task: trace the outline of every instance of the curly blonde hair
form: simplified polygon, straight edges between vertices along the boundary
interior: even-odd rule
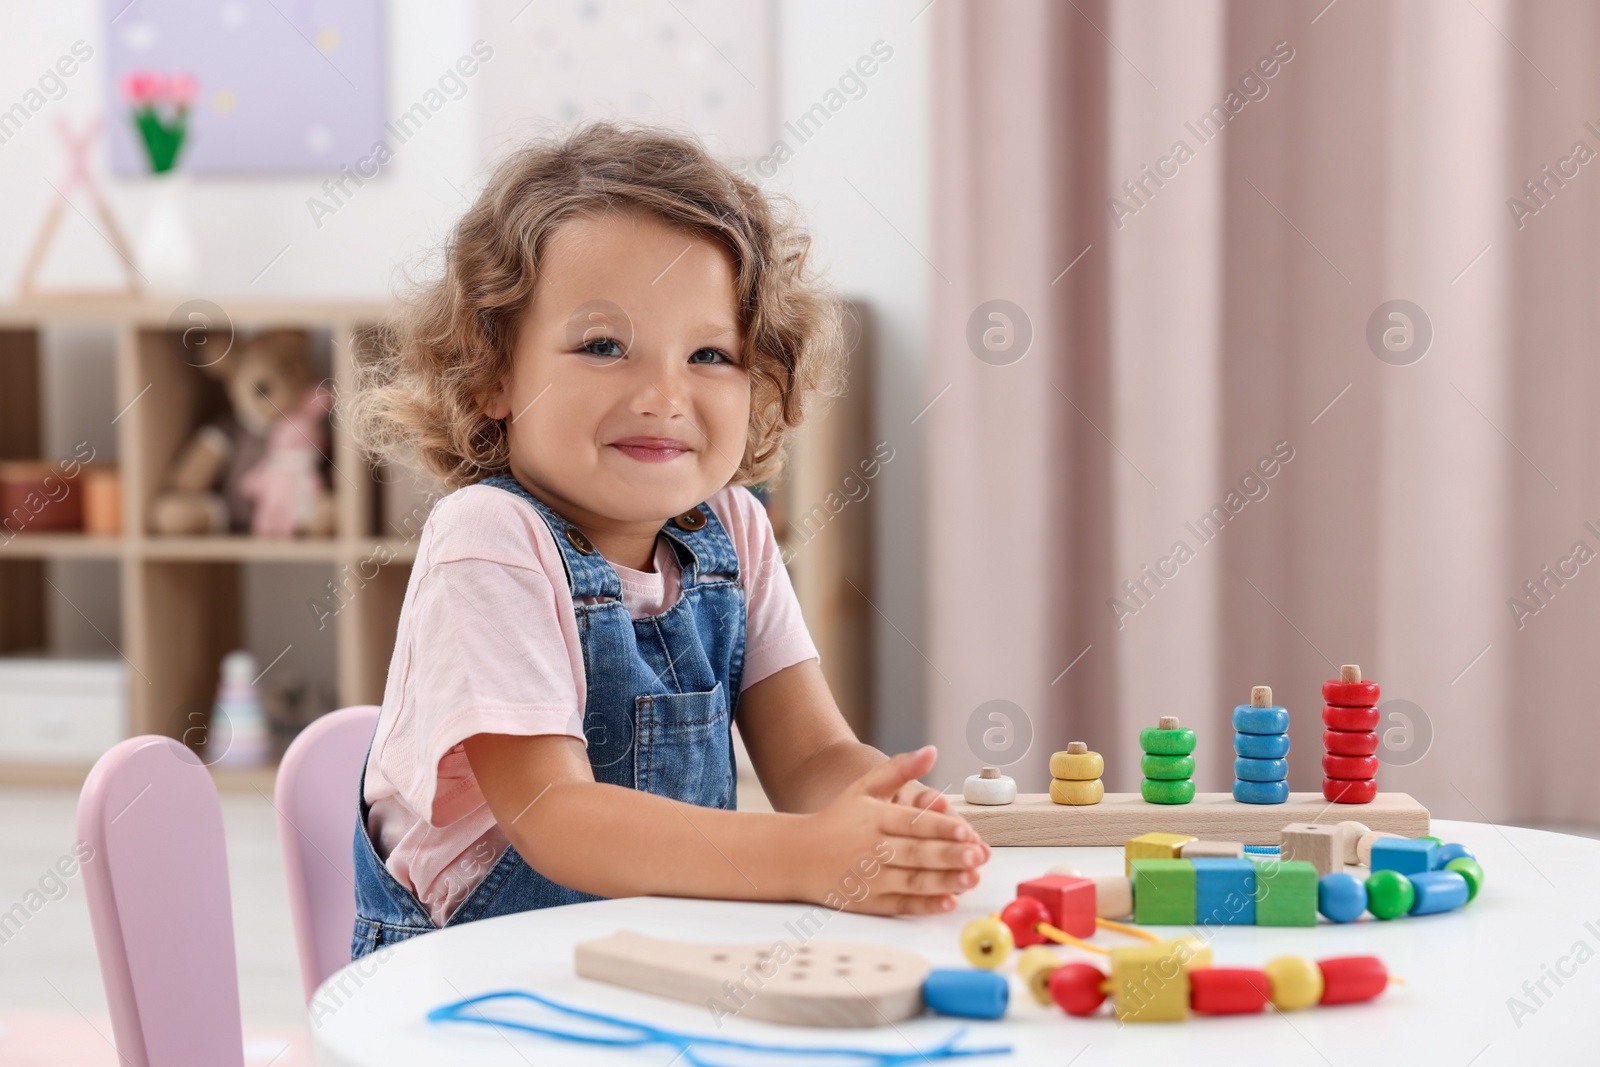
[[[519,324],[532,302],[546,245],[562,222],[615,211],[640,211],[728,248],[735,265],[738,314],[751,380],[751,418],[744,455],[732,481],[746,486],[772,481],[783,471],[786,438],[842,389],[845,342],[842,304],[806,265],[812,239],[799,227],[788,198],[772,197],[711,156],[697,139],[658,128],[595,121],[558,139],[530,142],[501,163],[444,245],[441,277],[413,287],[392,324],[357,354],[351,429],[360,446],[379,458],[417,467],[452,490],[509,469],[506,424],[483,413],[484,399],[510,369]]]

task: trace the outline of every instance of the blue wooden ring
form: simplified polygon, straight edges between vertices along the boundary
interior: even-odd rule
[[[1253,734],[1279,734],[1287,731],[1289,724],[1289,714],[1286,708],[1279,706],[1259,708],[1248,705],[1240,705],[1235,708],[1232,715],[1232,726],[1236,731]]]
[[[1235,800],[1242,803],[1257,804],[1281,804],[1287,802],[1289,795],[1289,786],[1286,780],[1271,782],[1255,782],[1243,780],[1236,780],[1233,785],[1232,793]]]
[[[1234,735],[1234,748],[1237,755],[1254,759],[1281,759],[1287,756],[1291,744],[1288,733],[1264,734],[1237,732]]]
[[[1268,783],[1285,780],[1288,775],[1287,759],[1254,759],[1246,757],[1237,757],[1234,766],[1236,778],[1248,782]]]

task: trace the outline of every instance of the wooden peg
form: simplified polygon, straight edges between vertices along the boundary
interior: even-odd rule
[[[1179,728],[1179,719],[1174,716],[1163,716],[1158,719],[1157,729],[1170,730]]]
[[[1066,751],[1070,754],[1082,754],[1088,751],[1086,743],[1079,741],[1069,742]]]
[[[989,766],[983,766],[980,771],[980,777],[986,779],[996,779],[1001,777],[1000,771],[997,767]]]
[[[1346,683],[1360,682],[1362,680],[1360,666],[1355,664],[1347,664],[1340,667],[1340,681]]]
[[[1251,707],[1264,708],[1272,706],[1272,691],[1270,686],[1254,686],[1251,691]]]

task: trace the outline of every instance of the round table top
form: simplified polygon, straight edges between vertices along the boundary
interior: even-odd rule
[[[969,1031],[958,1048],[1012,1044],[1014,1062],[1082,1066],[1113,1063],[1430,1064],[1471,1065],[1592,1062],[1598,1058],[1595,1015],[1600,1002],[1600,841],[1529,829],[1435,820],[1433,835],[1473,848],[1486,872],[1485,888],[1466,909],[1441,915],[1308,928],[1152,927],[1157,933],[1209,935],[1216,965],[1258,966],[1283,953],[1318,958],[1372,952],[1405,981],[1370,1003],[1247,1016],[1193,1017],[1182,1023],[1121,1024],[1110,1014],[1078,1019],[1032,1001],[1014,977],[1006,1018],[989,1023],[924,1015],[892,1026],[844,1031],[778,1025],[735,1017],[716,1025],[707,1006],[674,1001],[575,977],[574,943],[628,929],[675,940],[768,942],[794,938],[784,924],[797,922],[810,905],[647,897],[617,899],[532,911],[448,928],[395,946],[383,959],[354,963],[324,983],[310,1006],[315,1061],[323,1067],[565,1064],[667,1064],[676,1053],[666,1045],[611,1049],[485,1026],[427,1022],[426,1013],[440,1005],[493,990],[526,989],[568,1004],[690,1033],[794,1046],[832,1044],[904,1053],[937,1045],[963,1024]],[[1067,862],[1089,876],[1122,872],[1121,849],[1103,848],[997,848],[975,887],[949,916],[882,918],[827,909],[814,938],[877,941],[919,952],[935,967],[964,967],[958,932],[969,919],[996,911],[1014,896],[1015,884]],[[541,1012],[539,1022],[569,1030],[575,1020]],[[1124,943],[1115,933],[1101,932],[1096,943]]]

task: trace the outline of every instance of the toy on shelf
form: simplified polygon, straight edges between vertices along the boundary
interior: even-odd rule
[[[1285,804],[1289,798],[1287,757],[1290,744],[1288,733],[1289,713],[1285,707],[1273,705],[1271,687],[1256,686],[1252,688],[1250,704],[1237,706],[1232,713],[1235,754],[1235,779],[1232,792],[1235,801],[1252,804]]]
[[[1324,681],[1322,690],[1325,706],[1322,713],[1324,725],[1323,794],[1329,801],[1348,804],[1369,804],[1377,795],[1378,702],[1380,693],[1378,683],[1362,680],[1359,664],[1341,665],[1339,679]]]
[[[1196,766],[1192,754],[1196,745],[1194,730],[1180,727],[1178,718],[1171,716],[1159,717],[1157,727],[1141,729],[1139,738],[1142,751],[1141,770],[1144,776],[1140,788],[1141,795],[1146,802],[1170,805],[1189,804],[1195,797],[1195,788],[1192,778]]]
[[[1000,773],[999,769],[991,766],[984,766],[978,775],[969,776],[964,783],[963,796],[967,803],[990,806],[1008,805],[1016,800],[1017,788],[1014,779]]]
[[[1052,779],[1049,794],[1051,801],[1057,804],[1082,806],[1100,803],[1105,793],[1103,784],[1104,760],[1100,753],[1089,751],[1085,742],[1075,741],[1069,743],[1067,749],[1053,754],[1049,763]]]

